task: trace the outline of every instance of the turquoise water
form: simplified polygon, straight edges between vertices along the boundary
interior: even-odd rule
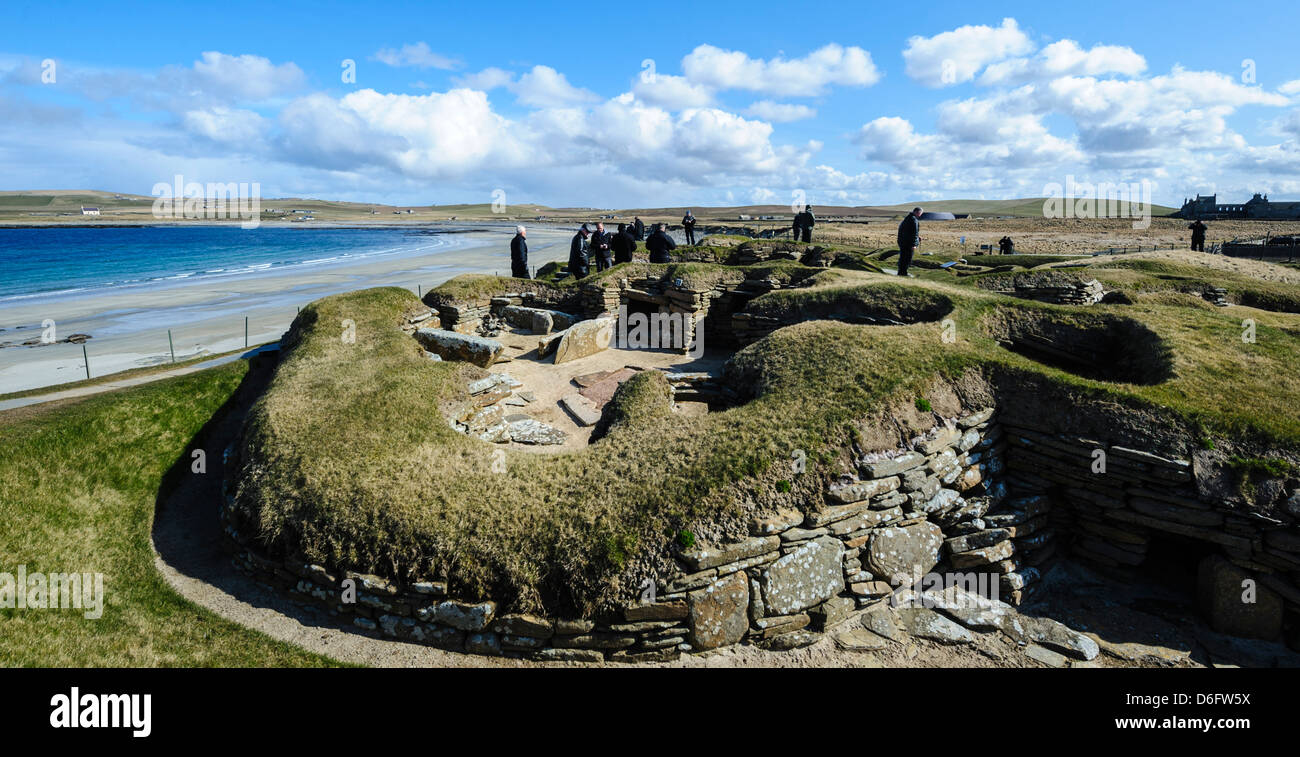
[[[455,230],[387,227],[359,228],[314,227],[310,228],[263,227],[254,229],[223,226],[168,226],[160,227],[38,228],[0,228],[0,307],[86,291],[156,287],[184,281],[267,274],[294,269],[307,270],[360,262],[372,258],[426,254],[457,246]]]

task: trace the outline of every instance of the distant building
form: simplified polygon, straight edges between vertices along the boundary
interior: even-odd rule
[[[81,206],[81,214],[87,216],[97,216],[101,215],[101,210],[97,207],[89,207]]]
[[[1210,220],[1219,219],[1300,220],[1300,202],[1288,202],[1280,203],[1270,202],[1265,194],[1255,193],[1251,199],[1243,204],[1217,204],[1217,195],[1202,196],[1198,194],[1195,199],[1185,199],[1184,204],[1173,216],[1177,218]]]

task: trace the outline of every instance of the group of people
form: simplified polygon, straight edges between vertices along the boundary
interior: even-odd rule
[[[792,241],[797,242],[801,241],[806,243],[811,242],[811,238],[812,228],[816,222],[810,205],[805,205],[803,210],[795,214],[792,226]]]
[[[667,233],[665,224],[655,224],[648,238],[645,238],[645,225],[638,216],[632,223],[619,223],[616,232],[606,232],[603,222],[596,222],[594,230],[584,223],[572,238],[567,270],[575,278],[583,278],[589,275],[593,262],[598,273],[620,263],[631,262],[640,242],[644,241],[651,263],[671,263],[670,253],[677,245]],[[526,227],[519,225],[510,245],[512,277],[531,279],[527,255]],[[688,210],[687,217],[690,221],[686,226],[688,244],[694,244],[694,218]]]

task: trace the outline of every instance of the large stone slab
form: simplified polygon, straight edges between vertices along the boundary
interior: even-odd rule
[[[1218,632],[1242,637],[1271,640],[1278,638],[1282,628],[1283,605],[1279,596],[1254,578],[1251,574],[1218,555],[1212,555],[1202,560],[1198,570],[1197,593],[1198,604],[1209,618],[1211,627]]]
[[[843,563],[843,544],[837,538],[821,537],[802,546],[772,563],[762,574],[760,579],[765,607],[769,615],[787,615],[797,613],[826,601],[844,590]]]
[[[873,574],[885,580],[928,573],[939,561],[939,552],[943,542],[943,532],[938,526],[926,521],[903,527],[887,527],[876,529],[871,535],[864,552],[866,565]]]
[[[597,318],[576,323],[564,332],[555,351],[554,363],[558,364],[582,358],[607,349],[610,345],[616,318]]]
[[[749,582],[743,571],[714,582],[702,589],[686,594],[692,645],[696,650],[708,650],[740,642],[748,628]]]
[[[438,355],[441,359],[466,361],[482,367],[489,367],[502,352],[503,346],[501,342],[472,335],[440,329],[423,328],[417,330],[415,335],[420,344],[428,351]]]
[[[521,329],[525,329],[537,334],[548,334],[552,329],[561,330],[569,328],[578,318],[563,312],[525,306],[512,305],[501,308],[500,315],[510,326]]]
[[[703,570],[776,551],[780,546],[780,539],[776,535],[755,537],[716,548],[707,548],[685,552],[682,556],[693,571]]]
[[[561,398],[560,403],[573,417],[579,426],[592,426],[599,422],[602,416],[601,410],[590,400],[580,394],[574,393]]]

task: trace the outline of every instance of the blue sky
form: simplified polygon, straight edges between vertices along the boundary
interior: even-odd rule
[[[499,190],[512,202],[600,206],[784,203],[799,195],[816,204],[880,204],[939,198],[1037,196],[1072,177],[1078,182],[1152,182],[1156,201],[1171,205],[1201,190],[1243,200],[1249,190],[1300,198],[1300,56],[1293,37],[1300,15],[1293,2],[1262,2],[1216,19],[1221,3],[927,3],[922,10],[883,3],[369,3],[354,2],[177,4],[9,2],[0,48],[0,189],[93,188],[146,194],[179,172],[189,181],[258,181],[265,196],[304,196],[403,203],[490,202]],[[355,61],[355,81],[342,81],[344,60]]]

